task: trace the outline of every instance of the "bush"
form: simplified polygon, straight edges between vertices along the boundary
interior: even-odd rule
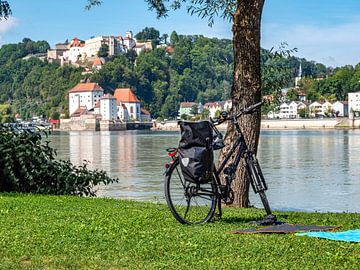
[[[118,181],[109,177],[106,172],[99,170],[87,170],[87,161],[80,166],[73,165],[70,161],[56,160],[56,151],[49,146],[49,141],[42,143],[42,134],[47,135],[47,133],[19,131],[10,128],[6,126],[0,126],[0,166],[2,169],[0,172],[0,192],[18,192],[44,194],[91,196],[95,196],[94,186],[102,183],[106,185]]]

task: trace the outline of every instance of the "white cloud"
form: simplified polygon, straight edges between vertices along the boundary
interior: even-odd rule
[[[3,37],[18,25],[19,21],[17,18],[13,17],[10,17],[6,20],[2,19],[0,22],[0,44],[2,43]]]
[[[285,25],[269,24],[263,25],[262,38],[262,46],[266,48],[277,47],[282,41],[286,41],[289,45],[289,49],[294,47],[298,48],[297,56],[304,57],[309,60],[314,60],[318,62],[333,66],[339,66],[349,64],[355,65],[360,62],[360,20],[356,20],[350,23],[325,27],[327,26],[301,25]]]

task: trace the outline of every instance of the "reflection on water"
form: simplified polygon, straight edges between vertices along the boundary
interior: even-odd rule
[[[261,136],[258,156],[269,187],[268,195],[271,206],[276,209],[281,209],[315,211],[341,211],[360,212],[360,130],[325,130],[323,131],[262,131]],[[52,144],[57,150],[60,159],[69,159],[75,164],[81,164],[85,159],[90,162],[89,167],[93,169],[97,168],[105,170],[112,176],[120,179],[119,183],[100,188],[97,196],[128,198],[139,200],[164,200],[163,183],[164,163],[169,160],[164,149],[177,145],[179,138],[179,132],[151,132],[147,131],[107,132],[71,132],[54,133],[51,137]],[[253,204],[257,206],[261,205],[257,197],[251,193],[250,197]]]

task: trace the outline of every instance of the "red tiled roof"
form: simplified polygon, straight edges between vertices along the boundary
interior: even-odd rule
[[[181,108],[193,108],[191,107],[198,104],[194,102],[181,102],[180,105]]]
[[[137,103],[141,102],[139,100],[130,88],[117,88],[114,93],[114,96],[117,100],[117,106],[119,106],[121,102],[124,103]]]
[[[150,112],[145,109],[141,108],[141,114],[150,115]]]
[[[204,105],[205,108],[216,107],[220,106],[221,108],[222,104],[219,102],[209,102],[205,104]]]
[[[79,83],[73,88],[69,91],[70,93],[83,92],[103,91],[104,91],[102,87],[96,83]]]
[[[86,109],[85,107],[80,107],[70,116],[73,117],[81,117],[79,116],[85,114],[87,110]]]
[[[99,66],[103,65],[103,64],[100,58],[96,58],[93,63],[93,66]]]
[[[166,52],[170,54],[173,54],[175,50],[174,47],[170,46],[169,45],[166,49]]]
[[[80,41],[77,37],[73,37],[75,38],[73,39],[71,44],[70,47],[83,47],[85,44],[85,42],[81,40]]]

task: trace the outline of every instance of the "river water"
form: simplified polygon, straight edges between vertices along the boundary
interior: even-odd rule
[[[265,130],[261,133],[258,157],[265,177],[269,187],[267,194],[272,209],[285,210],[317,211],[324,212],[360,212],[360,130],[322,130],[318,131],[304,130],[288,131],[290,130],[272,131]],[[112,132],[80,132],[72,131],[70,132],[55,132],[50,136],[51,144],[57,151],[59,158],[69,160],[75,164],[79,165],[85,160],[90,161],[89,168],[106,170],[112,177],[119,178],[119,183],[100,187],[98,191],[98,197],[128,198],[128,199],[164,202],[163,181],[164,163],[169,160],[164,149],[171,147],[176,147],[179,139],[179,132],[128,131]],[[261,206],[260,200],[250,191],[250,197],[251,203],[256,206]]]

